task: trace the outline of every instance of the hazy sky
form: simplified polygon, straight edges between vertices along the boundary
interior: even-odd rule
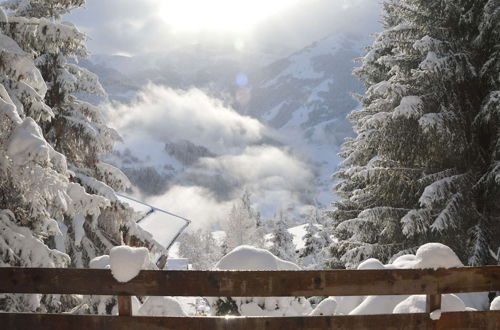
[[[188,44],[197,43],[207,44],[214,43],[233,45],[237,48],[269,51],[296,50],[328,35],[340,31],[364,35],[377,31],[380,12],[380,0],[149,0],[87,0],[86,8],[76,10],[65,18],[90,35],[89,48],[94,53],[117,54],[133,54],[155,52]]]

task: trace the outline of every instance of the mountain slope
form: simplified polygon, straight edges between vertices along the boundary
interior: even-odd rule
[[[257,118],[277,130],[285,142],[307,158],[316,169],[316,185],[320,191],[315,201],[320,205],[327,205],[332,200],[331,185],[331,174],[336,171],[340,158],[336,155],[343,140],[353,134],[351,126],[345,116],[359,105],[351,93],[362,93],[363,88],[361,84],[351,73],[355,65],[354,59],[361,56],[363,45],[367,44],[367,40],[341,35],[333,35],[316,42],[307,47],[265,67],[253,79],[250,101],[241,107],[240,111]]]
[[[260,119],[276,129],[300,129],[307,140],[322,140],[321,142],[339,145],[346,136],[352,134],[350,126],[345,119],[346,114],[357,106],[357,101],[351,96],[351,92],[362,92],[362,84],[351,74],[354,64],[353,60],[361,55],[364,41],[342,35],[334,35],[321,40],[297,52],[262,69],[256,77],[252,92],[252,97],[248,104],[241,109],[246,113]]]

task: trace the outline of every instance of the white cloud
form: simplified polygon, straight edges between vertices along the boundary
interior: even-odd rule
[[[200,166],[204,168],[226,174],[227,176],[239,179],[241,183],[248,187],[258,195],[262,192],[283,190],[292,193],[296,193],[306,188],[310,188],[314,178],[308,165],[294,157],[284,150],[273,146],[266,146],[248,146],[239,155],[225,155],[215,158],[208,158],[202,159]]]
[[[205,188],[194,186],[187,187],[185,186],[174,186],[166,193],[160,196],[156,196],[148,199],[148,203],[157,207],[167,209],[172,213],[181,215],[192,221],[190,228],[195,229],[215,224],[224,219],[232,206],[232,201],[226,201],[224,202],[218,201],[212,192]]]
[[[224,106],[220,100],[211,98],[199,89],[194,89],[183,91],[150,84],[138,94],[138,98],[130,104],[110,104],[105,107],[113,120],[112,124],[123,136],[133,135],[137,137],[150,137],[162,142],[181,140],[189,140],[194,143],[205,147],[216,153],[223,153],[246,146],[248,144],[257,142],[263,138],[265,128],[258,120],[241,115],[232,109]]]
[[[134,156],[138,157],[142,160],[148,158],[151,165],[161,168],[174,161],[164,151],[164,143],[179,140],[187,140],[206,147],[217,155],[203,158],[194,164],[187,167],[177,164],[176,183],[165,194],[150,199],[151,204],[186,217],[193,219],[194,227],[199,223],[206,225],[214,224],[223,219],[233,202],[240,197],[244,190],[248,190],[253,196],[253,200],[264,216],[272,216],[276,210],[293,205],[298,206],[312,202],[310,197],[314,195],[314,175],[309,164],[292,154],[288,147],[265,144],[268,129],[261,123],[255,119],[241,115],[197,89],[181,91],[155,85],[149,85],[139,94],[137,99],[129,104],[114,103],[106,106],[107,112],[112,114],[111,126],[116,127],[125,140],[120,148],[129,148]]]
[[[252,193],[253,199],[264,217],[271,217],[278,210],[282,208],[296,208],[301,205],[313,204],[311,197],[315,195],[314,176],[309,165],[291,154],[286,149],[265,145],[263,146],[249,146],[238,155],[227,155],[215,158],[207,158],[202,160],[201,164],[206,171],[224,174],[226,178],[231,178],[239,183],[239,189],[235,190],[235,195],[240,194],[243,189]]]

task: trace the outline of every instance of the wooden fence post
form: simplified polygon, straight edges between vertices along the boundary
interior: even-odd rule
[[[430,313],[438,309],[441,309],[441,294],[432,294],[426,296],[426,314],[427,312],[430,318]],[[438,327],[438,321],[433,320],[431,324],[431,329],[437,329]]]
[[[132,309],[131,296],[118,296],[118,306],[119,316],[132,316]]]
[[[427,295],[426,300],[426,312],[429,313],[433,312],[434,310],[441,309],[441,294],[433,294],[431,295]]]

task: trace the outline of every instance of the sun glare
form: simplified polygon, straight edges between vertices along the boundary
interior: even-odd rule
[[[183,31],[216,30],[221,31],[244,31],[250,29],[262,20],[290,6],[299,0],[172,0],[170,1],[163,1],[160,13],[161,17],[165,22],[176,30]]]

